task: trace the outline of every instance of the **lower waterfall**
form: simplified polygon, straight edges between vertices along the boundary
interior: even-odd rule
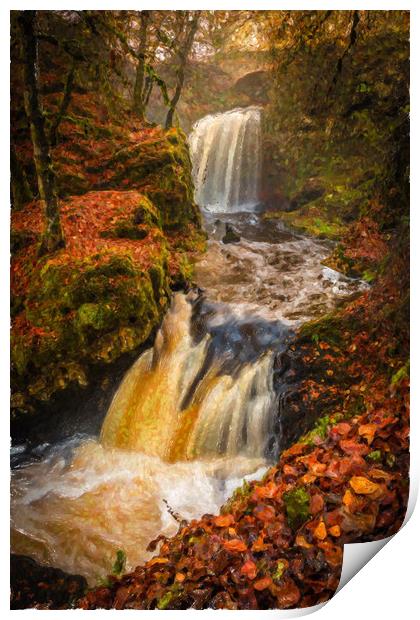
[[[156,338],[154,348],[147,351],[140,357],[127,374],[114,398],[102,428],[101,442],[106,446],[140,451],[171,462],[222,455],[234,456],[239,454],[263,458],[271,427],[270,415],[274,412],[275,395],[272,384],[273,351],[266,353],[253,362],[243,364],[236,373],[223,372],[224,357],[214,355],[209,359],[210,335],[206,334],[199,342],[195,343],[191,328],[192,305],[178,292]]]

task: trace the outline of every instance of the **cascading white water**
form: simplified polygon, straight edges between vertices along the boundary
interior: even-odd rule
[[[236,109],[226,112],[207,116],[201,119],[195,124],[189,140],[193,166],[193,174],[196,191],[195,197],[198,205],[214,212],[224,212],[247,211],[254,209],[259,203],[261,168],[261,111],[256,106],[242,109]]]
[[[272,382],[273,351],[259,352],[258,359],[249,363],[243,362],[239,368],[232,367],[233,356],[229,349],[218,354],[210,354],[211,338],[209,334],[196,343],[192,334],[192,305],[178,292],[156,338],[154,349],[150,349],[142,355],[127,374],[115,396],[102,428],[101,442],[106,446],[140,451],[170,461],[199,459],[225,455],[231,457],[238,455],[264,458],[271,427],[275,398]],[[228,322],[230,315],[219,310],[221,316]]]

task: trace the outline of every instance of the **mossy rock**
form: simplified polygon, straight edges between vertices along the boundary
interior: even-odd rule
[[[299,487],[283,494],[283,501],[285,505],[288,523],[291,528],[295,530],[303,524],[310,516],[309,503],[310,505],[310,496],[304,488]]]
[[[149,270],[141,269],[129,255],[94,255],[80,261],[57,263],[47,259],[34,276],[22,312],[27,328],[20,332],[15,329],[12,333],[12,347],[13,379],[15,390],[36,400],[48,400],[55,391],[65,389],[71,382],[86,386],[91,364],[112,362],[124,353],[137,349],[149,336],[160,321],[168,303],[169,293],[169,271],[166,251],[163,246]]]
[[[159,211],[153,203],[145,196],[143,196],[140,201],[138,206],[135,210],[133,216],[133,223],[136,225],[146,225],[151,227],[154,226],[161,228],[162,223],[161,220],[161,216]]]
[[[144,189],[150,202],[158,209],[158,223],[166,230],[180,229],[189,223],[200,226],[201,220],[199,210],[194,201],[194,190],[191,172],[192,169],[186,137],[180,130],[173,128],[166,133],[162,131],[154,140],[142,142],[120,150],[112,157],[107,166],[115,171],[107,185],[113,187],[128,185],[132,188],[137,187]],[[135,217],[139,224],[144,217],[148,219],[145,211],[151,212],[149,208],[137,213]]]
[[[119,219],[113,226],[101,232],[101,237],[106,238],[125,238],[133,240],[141,240],[146,238],[149,234],[151,228],[156,228],[161,229],[162,226],[160,212],[156,207],[146,196],[142,196],[138,206],[130,216]]]
[[[144,239],[148,236],[149,232],[148,228],[144,226],[139,226],[134,223],[130,220],[121,220],[114,226],[108,230],[103,231],[100,235],[104,238],[116,238],[136,240],[140,240]]]
[[[317,343],[321,341],[327,342],[334,346],[338,346],[339,347],[343,345],[343,322],[341,318],[331,313],[329,313],[318,319],[305,323],[300,329],[299,335],[302,337]]]
[[[64,196],[79,195],[83,194],[89,191],[90,187],[89,180],[81,173],[73,174],[60,171],[57,177],[58,192],[60,196]]]

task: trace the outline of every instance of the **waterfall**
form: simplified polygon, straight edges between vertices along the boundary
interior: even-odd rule
[[[175,295],[173,303],[156,338],[154,348],[143,353],[127,374],[114,397],[102,428],[101,441],[104,446],[139,451],[171,462],[211,457],[221,455],[263,457],[269,437],[275,396],[272,383],[273,352],[268,351],[236,367],[231,364],[237,356],[233,354],[230,359],[224,355],[211,350],[212,340],[209,332],[196,343],[193,335],[192,306],[183,294]]]
[[[207,116],[199,120],[194,126],[189,141],[193,167],[193,174],[196,191],[195,197],[198,205],[215,212],[249,211],[255,208],[259,202],[261,167],[261,110],[255,106],[242,109],[235,109],[231,111]]]

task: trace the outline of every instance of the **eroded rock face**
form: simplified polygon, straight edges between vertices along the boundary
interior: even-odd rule
[[[314,201],[323,196],[326,192],[326,190],[320,179],[314,178],[309,178],[305,183],[301,190],[295,193],[291,198],[288,209],[285,209],[290,211],[295,210],[310,202]]]
[[[253,103],[263,105],[268,103],[269,99],[270,77],[268,71],[262,70],[251,72],[246,74],[237,80],[233,87],[233,91],[248,96]]]

